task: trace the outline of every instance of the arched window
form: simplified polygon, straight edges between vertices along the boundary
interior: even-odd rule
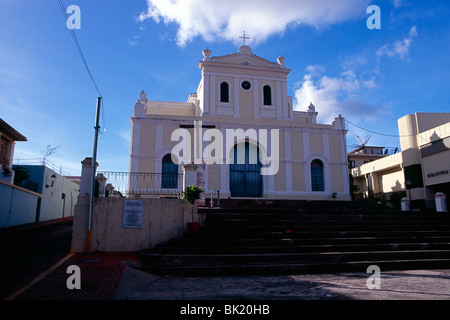
[[[222,82],[220,86],[220,102],[228,103],[229,101],[229,86],[227,82]]]
[[[311,173],[312,191],[315,192],[321,192],[325,191],[324,184],[324,174],[323,165],[322,161],[321,161],[317,159],[311,162]]]
[[[161,188],[164,189],[177,189],[178,187],[178,165],[172,162],[171,154],[168,154],[163,157],[162,162],[162,173]]]
[[[264,105],[272,105],[272,100],[271,87],[268,85],[267,85],[263,87],[263,95]]]

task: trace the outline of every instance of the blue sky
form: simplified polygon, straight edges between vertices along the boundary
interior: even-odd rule
[[[252,52],[274,62],[282,54],[286,59],[286,66],[292,70],[288,79],[289,95],[293,96],[297,110],[305,110],[311,101],[316,105],[320,122],[328,123],[339,114],[358,126],[387,135],[375,134],[348,124],[348,146],[358,143],[356,136],[371,136],[369,144],[394,148],[399,146],[399,139],[388,135],[398,135],[397,120],[404,115],[416,112],[450,112],[450,18],[450,2],[445,0],[428,1],[394,0],[376,1],[358,0],[281,0],[277,1],[147,0],[120,1],[92,0],[63,0],[64,6],[77,5],[81,10],[81,29],[75,31],[90,69],[104,99],[101,122],[103,132],[99,137],[98,152],[99,171],[128,171],[130,128],[130,117],[141,90],[145,90],[151,100],[184,102],[197,88],[201,75],[198,65],[203,49],[210,48],[213,56],[237,52],[242,43],[239,38],[246,29]],[[80,175],[82,159],[92,156],[96,102],[98,94],[78,54],[57,0],[0,1],[0,117],[28,138],[28,142],[16,143],[15,158],[42,158],[47,145],[59,148],[48,159],[70,174]],[[381,8],[381,30],[368,30],[366,23],[370,15],[365,11],[370,4]]]

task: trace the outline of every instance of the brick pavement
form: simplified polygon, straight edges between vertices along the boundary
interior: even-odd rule
[[[15,300],[113,300],[122,277],[125,267],[125,261],[136,261],[140,258],[138,253],[93,253],[89,254],[75,254],[57,268],[16,298]],[[67,268],[71,265],[76,265],[80,268],[81,274],[81,290],[74,289],[70,290],[67,288],[66,281],[72,275],[67,273]]]

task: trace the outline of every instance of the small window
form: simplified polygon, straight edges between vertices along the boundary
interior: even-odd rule
[[[323,163],[319,160],[317,159],[311,162],[311,173],[312,191],[315,192],[321,192],[325,191],[324,184],[324,178]]]
[[[263,95],[264,105],[272,106],[272,100],[271,87],[267,85],[263,87]]]
[[[161,188],[164,189],[177,189],[178,187],[178,168],[177,164],[173,163],[172,159],[171,154],[166,154],[162,160],[162,173]]]
[[[246,90],[246,91],[251,89],[251,83],[248,81],[243,81],[241,84],[242,89]]]
[[[229,103],[229,86],[227,82],[222,82],[220,86],[220,102],[227,103]]]

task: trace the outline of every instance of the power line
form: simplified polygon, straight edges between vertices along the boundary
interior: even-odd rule
[[[405,137],[411,137],[416,136],[415,134],[409,135],[399,135],[387,134],[378,132],[364,128],[353,123],[346,119],[345,120],[345,121],[354,126],[365,131],[369,132],[373,134],[390,137],[400,138]]]
[[[99,96],[103,98],[91,72],[88,65],[82,50],[75,33],[73,29],[68,28],[70,32],[78,52],[85,67],[91,80],[95,87],[99,95]],[[68,21],[68,18],[65,7],[62,0],[58,0],[61,10],[65,19],[65,21]]]
[[[68,28],[70,32],[75,45],[78,52],[82,61],[91,80],[97,92],[102,99],[101,100],[101,115],[103,128],[107,127],[106,126],[106,120],[104,110],[104,105],[103,101],[104,101],[103,97],[96,83],[88,65],[82,49],[77,38],[74,30],[69,28]],[[66,22],[68,21],[68,16],[66,11],[65,6],[62,0],[58,0],[60,7]],[[98,133],[102,134],[102,131]]]
[[[366,131],[376,135],[391,137],[400,138],[418,137],[419,138],[424,142],[426,143],[430,143],[430,141],[426,140],[420,133],[416,134],[404,135],[398,135],[386,134],[378,132],[364,128],[353,123],[345,119],[346,122],[358,128]]]

